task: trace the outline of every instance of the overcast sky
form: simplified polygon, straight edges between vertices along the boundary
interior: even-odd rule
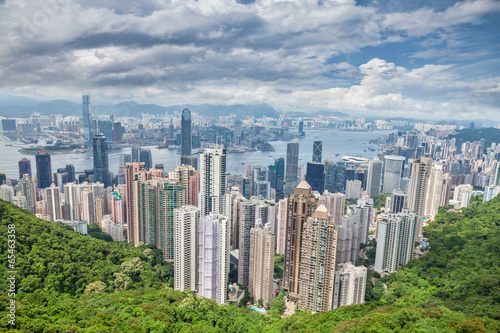
[[[82,94],[89,94],[95,104],[113,103],[127,100],[164,105],[183,104],[244,104],[267,103],[281,111],[337,110],[346,112],[390,116],[467,119],[480,118],[500,119],[500,1],[480,0],[459,2],[446,0],[333,1],[215,0],[183,1],[146,0],[142,1],[98,0],[82,1],[0,0],[0,93],[43,99],[68,99],[80,103]]]

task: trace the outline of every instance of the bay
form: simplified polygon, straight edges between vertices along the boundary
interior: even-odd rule
[[[299,164],[305,165],[312,160],[312,149],[314,140],[323,141],[323,160],[328,159],[335,161],[339,159],[342,155],[357,156],[372,158],[381,153],[380,146],[368,143],[372,140],[376,140],[379,136],[388,134],[394,131],[375,131],[365,132],[325,130],[323,131],[306,131],[306,136],[294,140],[300,144],[299,151]],[[257,151],[241,153],[227,153],[227,173],[245,175],[248,165],[257,166],[266,166],[274,164],[274,159],[281,157],[286,159],[287,141],[271,141],[271,145],[275,148],[274,152]],[[18,161],[24,157],[31,160],[33,177],[36,173],[35,155],[22,155],[18,150],[29,146],[14,143],[2,136],[0,143],[0,172],[4,172],[8,178],[18,178]],[[92,157],[94,153],[90,152],[51,155],[52,173],[68,164],[73,164],[77,173],[93,168],[93,160],[85,157]],[[146,146],[152,151],[153,164],[162,163],[166,172],[174,170],[176,166],[180,164],[180,154],[177,150],[159,149],[155,146]],[[115,174],[118,172],[120,154],[131,153],[131,148],[121,148],[119,149],[110,149],[108,154],[109,170]],[[375,149],[371,151],[367,148]]]

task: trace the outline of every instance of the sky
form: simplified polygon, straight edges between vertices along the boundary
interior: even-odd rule
[[[449,1],[355,0],[278,1],[272,0],[124,1],[120,0],[58,1],[36,0],[0,0],[0,93],[29,97],[43,100],[66,99],[79,102],[82,94],[90,94],[94,104],[107,104],[130,100],[140,103],[153,103],[161,105],[200,104],[206,103],[226,105],[267,103],[280,111],[309,111],[328,110],[376,116],[439,119],[500,119],[500,1],[490,0]]]

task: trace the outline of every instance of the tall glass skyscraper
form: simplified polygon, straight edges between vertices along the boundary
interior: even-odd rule
[[[277,200],[285,198],[284,197],[284,192],[285,170],[285,158],[281,157],[275,160],[276,172],[276,188],[275,186]]]
[[[298,168],[299,146],[299,142],[289,142],[287,145],[286,171],[285,190],[285,195],[289,195],[293,193],[297,184],[298,176]]]
[[[323,143],[324,142],[315,140],[313,143],[313,149],[312,162],[321,163],[322,161],[322,149]]]
[[[182,111],[181,124],[181,156],[190,156],[192,147],[192,139],[191,118],[191,114],[190,109],[186,108]]]
[[[31,161],[23,157],[18,163],[19,169],[19,178],[22,179],[24,174],[28,174],[30,178],[32,176],[31,165]]]
[[[109,177],[108,160],[108,156],[106,139],[104,135],[99,133],[94,136],[93,141],[93,145],[94,181],[103,183],[106,188],[110,185]]]
[[[83,94],[82,99],[83,126],[84,128],[84,137],[85,143],[89,143],[88,144],[92,143],[93,132],[92,127],[92,122],[90,110],[90,96],[88,95],[84,95]]]
[[[50,154],[46,150],[42,149],[37,152],[36,157],[37,181],[37,187],[43,189],[48,187],[51,185],[52,181],[51,163]]]
[[[308,162],[307,165],[305,180],[311,185],[313,191],[318,191],[321,195],[324,191],[325,178],[324,171],[324,164],[312,162]]]
[[[383,193],[391,193],[395,190],[400,189],[400,181],[402,177],[403,165],[404,165],[405,157],[392,155],[388,155],[384,157],[385,163],[384,169],[383,184]]]
[[[139,162],[144,162],[145,164],[145,169],[148,170],[152,168],[153,167],[152,158],[152,154],[150,149],[142,149],[142,147],[139,153]]]

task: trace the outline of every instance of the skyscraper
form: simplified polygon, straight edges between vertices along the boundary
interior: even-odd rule
[[[265,225],[269,224],[270,232],[274,234],[274,230],[276,211],[276,207],[275,203],[253,196],[250,201],[246,200],[239,201],[239,214],[238,218],[239,232],[238,234],[239,238],[238,247],[239,251],[238,266],[238,283],[241,284],[248,285],[249,274],[250,252],[251,240],[250,242],[251,229],[255,227],[256,221],[260,220],[261,225]]]
[[[275,159],[276,173],[276,196],[277,200],[282,199],[284,198],[284,194],[285,174],[285,159],[282,157]]]
[[[234,142],[237,144],[241,144],[242,126],[242,121],[240,120],[236,120],[234,123]]]
[[[23,175],[26,174],[28,174],[30,178],[32,176],[31,165],[31,161],[23,157],[18,163],[19,171],[19,179],[23,179]]]
[[[239,201],[239,216],[238,220],[239,228],[239,238],[238,247],[239,251],[238,260],[238,283],[241,284],[248,285],[249,273],[250,245],[250,233],[251,229],[255,227],[255,209],[254,204],[250,201]]]
[[[225,200],[224,195],[226,191],[226,148],[214,148],[212,149],[207,149],[202,153],[200,155],[200,182],[199,205],[202,216],[208,215],[211,212],[217,212],[224,213],[225,205]]]
[[[89,188],[84,188],[80,193],[81,206],[80,212],[81,220],[87,222],[87,224],[91,224],[96,223],[94,205],[95,207],[94,200],[94,196],[92,192]]]
[[[279,200],[278,205],[277,220],[276,243],[277,243],[276,250],[277,254],[281,255],[285,255],[285,239],[287,223],[287,203],[288,199],[284,198]]]
[[[139,153],[139,162],[144,162],[145,164],[145,169],[148,170],[152,168],[153,166],[152,158],[152,154],[150,149],[141,149]]]
[[[175,180],[163,178],[163,171],[151,169],[147,170],[141,169],[143,163],[133,163],[126,166],[129,170],[126,172],[127,194],[127,203],[129,202],[128,193],[130,186],[131,190],[130,204],[133,206],[127,209],[132,212],[131,220],[127,214],[128,227],[133,232],[132,238],[136,247],[140,241],[147,244],[153,244],[163,252],[163,257],[165,261],[173,261],[173,213],[175,209],[181,206],[181,185]],[[136,171],[130,179],[128,173]]]
[[[434,220],[435,214],[436,216],[441,205],[443,186],[443,182],[444,176],[442,168],[442,165],[434,164],[431,168],[425,198],[425,203],[424,216],[429,217]]]
[[[68,183],[64,185],[64,187],[65,215],[65,219],[73,221],[80,220],[80,206],[79,208],[80,200],[80,188],[78,184],[72,183]]]
[[[50,221],[54,222],[55,221],[61,219],[60,191],[58,187],[53,184],[51,186],[45,189],[45,195],[47,203],[48,213],[50,217]]]
[[[356,214],[343,216],[340,223],[336,223],[337,235],[336,258],[336,265],[338,265],[349,262],[355,264],[358,259],[361,241],[361,233],[362,229],[361,222],[361,217],[359,213],[354,213]]]
[[[324,178],[325,180],[324,171],[324,164],[317,162],[307,162],[307,169],[305,179],[311,186],[313,191],[318,191],[321,195],[324,191]]]
[[[287,145],[286,171],[285,188],[285,196],[289,195],[293,193],[296,186],[297,186],[298,174],[298,166],[299,146],[299,142],[289,142]]]
[[[370,160],[368,167],[368,175],[366,189],[368,193],[372,196],[376,196],[380,194],[382,178],[382,174],[383,162],[379,160]]]
[[[199,198],[200,184],[200,173],[201,172],[197,171],[194,176],[190,178],[189,185],[189,205],[193,205],[198,207]]]
[[[318,163],[322,163],[322,152],[323,142],[321,141],[315,140],[313,143],[313,149],[312,162]]]
[[[359,214],[360,218],[361,227],[360,234],[360,243],[364,244],[368,244],[369,240],[369,228],[372,221],[372,205],[368,203],[364,200],[358,200],[356,205],[353,209],[353,214]]]
[[[333,310],[341,306],[346,306],[354,304],[360,304],[364,303],[366,286],[367,272],[367,268],[363,266],[356,267],[351,263],[343,263],[345,264],[340,264],[335,272],[335,282],[333,300]]]
[[[393,213],[400,213],[407,205],[408,195],[402,190],[394,190],[391,196],[391,203],[390,212]]]
[[[253,196],[261,196],[265,198],[270,198],[270,183],[268,180],[268,173],[266,168],[259,166],[254,166],[252,172],[252,183],[253,187],[252,192]]]
[[[191,128],[192,122],[190,109],[186,108],[182,111],[181,122],[181,156],[190,156],[192,147],[192,132]]]
[[[51,160],[50,155],[46,150],[42,149],[37,152],[36,157],[37,181],[38,188],[44,189],[50,186],[52,182],[51,164]]]
[[[387,272],[391,273],[397,271],[401,266],[405,266],[413,257],[413,253],[415,244],[418,219],[416,214],[407,210],[403,210],[403,212],[395,214],[390,213],[387,219],[379,222],[377,240],[376,256],[374,270],[380,273]]]
[[[270,224],[263,225],[260,219],[255,223],[255,227],[250,230],[250,245],[249,268],[248,288],[250,295],[255,300],[262,300],[263,304],[270,304],[273,299],[274,252],[275,246],[275,237],[272,233]]]
[[[141,148],[137,146],[133,146],[132,148],[131,146],[131,158],[132,158],[131,162],[136,163],[136,162],[140,162],[140,154]]]
[[[118,142],[122,141],[122,129],[121,122],[117,122],[113,123],[113,128],[112,132],[113,140],[114,142]]]
[[[182,187],[182,205],[187,204],[194,201],[190,197],[190,193],[195,193],[189,187],[193,185],[190,181],[192,177],[195,177],[196,172],[195,168],[189,165],[182,165],[176,167],[175,171],[178,175],[177,179],[178,179]]]
[[[127,235],[127,241],[132,242],[133,240],[135,246],[137,246],[139,239],[139,231],[134,228],[134,220],[138,220],[138,216],[139,212],[136,211],[136,198],[134,201],[134,197],[137,196],[134,185],[134,182],[136,178],[136,174],[145,172],[144,163],[140,163],[126,163],[125,170],[126,198],[126,205]]]
[[[108,156],[106,139],[103,135],[99,133],[94,136],[93,141],[93,163],[94,177],[94,181],[103,183],[106,188],[110,185],[108,163]]]
[[[198,230],[200,215],[200,211],[197,207],[190,205],[186,205],[179,208],[175,209],[174,214],[174,289],[182,291],[189,290],[195,291],[198,287]]]
[[[99,120],[98,123],[98,132],[102,133],[104,135],[106,142],[110,142],[109,143],[113,142],[113,122],[109,120]]]
[[[299,290],[298,288],[300,253],[300,249],[302,241],[302,232],[303,226],[308,217],[312,216],[318,205],[318,198],[312,194],[311,186],[307,182],[303,181],[295,188],[295,193],[288,197],[287,220],[285,240],[285,255],[284,264],[283,283],[284,289],[289,292],[290,297],[297,299]]]
[[[500,186],[500,162],[497,162],[497,164],[494,175],[493,179],[493,183],[492,185],[496,186]]]
[[[344,161],[339,161],[335,163],[332,162],[327,164],[327,167],[325,177],[325,189],[332,193],[338,193],[336,192],[344,193],[346,184],[346,165]]]
[[[423,220],[425,212],[425,197],[427,190],[430,171],[432,164],[432,159],[428,157],[423,157],[413,162],[408,194],[408,209],[412,212],[416,213],[418,217],[418,225],[416,234],[418,238],[422,237],[423,225]]]
[[[334,224],[329,218],[327,209],[324,205],[320,205],[315,211],[312,216],[307,218],[302,231],[302,241],[300,249],[299,278],[298,309],[306,309],[314,312],[327,311],[332,309],[333,301],[333,294],[336,253],[337,232]]]
[[[84,135],[84,139],[85,143],[90,144],[92,143],[93,133],[93,129],[92,125],[93,125],[90,108],[90,96],[88,95],[83,95],[82,98],[82,105],[83,121]]]
[[[402,176],[403,166],[404,160],[405,162],[405,157],[392,155],[388,155],[383,159],[385,160],[383,184],[383,193],[391,193],[395,190],[400,188],[400,180]]]
[[[18,184],[18,193],[26,198],[26,204],[27,208],[32,214],[36,214],[36,186],[34,181],[26,172],[21,179]]]
[[[216,300],[219,305],[225,303],[226,299],[226,291],[230,262],[229,240],[230,230],[230,224],[227,216],[212,211],[209,215],[200,217],[198,236],[199,256],[199,273],[198,296]]]
[[[361,196],[361,185],[362,185],[361,181],[357,180],[348,180],[346,183],[346,198],[349,199],[359,199]]]
[[[326,190],[321,198],[320,196],[319,202],[323,204],[327,207],[328,213],[332,216],[334,224],[340,224],[343,214],[344,216],[345,199],[345,195],[341,193],[331,193]]]

